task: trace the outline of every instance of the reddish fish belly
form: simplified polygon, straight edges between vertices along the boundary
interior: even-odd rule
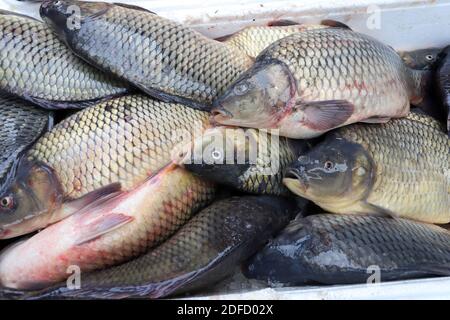
[[[207,189],[209,185],[180,168],[170,166],[130,192],[124,192],[86,211],[77,213],[51,226],[29,239],[3,252],[0,257],[0,285],[7,287],[25,290],[38,289],[66,279],[73,265],[81,269],[81,280],[83,273],[125,261],[143,252],[168,237],[190,217],[194,208],[206,197],[199,192],[199,188]]]

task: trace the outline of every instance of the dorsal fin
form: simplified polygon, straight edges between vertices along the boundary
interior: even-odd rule
[[[352,30],[349,26],[341,22],[334,20],[330,19],[326,19],[321,21],[321,25],[327,26],[335,28],[341,28],[345,29]]]
[[[266,25],[270,27],[282,26],[286,26],[299,25],[300,23],[291,20],[285,19],[281,19],[279,20],[275,20],[271,21]]]

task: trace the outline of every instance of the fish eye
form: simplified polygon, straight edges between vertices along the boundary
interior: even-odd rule
[[[221,151],[220,151],[216,149],[212,151],[211,155],[214,160],[218,160],[222,158],[222,154]]]
[[[13,207],[14,203],[13,197],[11,196],[8,196],[1,198],[0,203],[0,207],[4,209],[11,209]]]
[[[243,82],[235,86],[233,90],[236,95],[242,95],[246,93],[248,91],[249,87],[249,86],[247,82]]]
[[[328,170],[332,169],[334,165],[332,161],[325,161],[324,166],[324,168]]]
[[[433,61],[434,60],[434,56],[430,54],[428,55],[426,55],[425,58],[427,61]]]

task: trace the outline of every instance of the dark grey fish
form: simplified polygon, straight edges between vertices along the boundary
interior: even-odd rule
[[[166,19],[144,9],[135,6],[97,2],[87,2],[72,0],[63,0],[59,1],[45,1],[42,5],[40,11],[42,19],[54,29],[57,33],[76,54],[91,64],[127,80],[148,94],[166,102],[177,102],[200,108],[208,108],[214,98],[224,92],[228,86],[251,65],[252,59],[238,49],[208,38],[201,34],[176,22]],[[74,8],[80,11],[75,16],[68,14]]]
[[[427,49],[422,49],[411,51],[402,51],[398,52],[401,58],[403,59],[404,63],[412,69],[421,70],[431,70],[437,60],[438,55],[442,48],[425,48]]]
[[[0,94],[0,189],[5,187],[15,174],[15,169],[19,161],[22,154],[45,132],[53,126],[53,115],[50,111],[43,110],[34,106],[29,102],[4,94]],[[0,206],[9,205],[5,202],[1,202]]]
[[[380,281],[387,281],[429,276],[450,275],[450,232],[437,226],[403,219],[394,219],[381,217],[326,214],[319,214],[293,221],[282,233],[251,260],[245,273],[248,277],[289,285],[296,285],[308,283],[338,284],[351,283],[366,283],[376,268],[380,272]]]
[[[134,298],[158,298],[195,290],[209,286],[228,276],[242,263],[252,255],[268,241],[270,237],[283,228],[288,222],[295,210],[295,206],[290,200],[269,196],[247,196],[245,197],[234,197],[216,202],[200,212],[168,240],[155,249],[130,262],[98,272],[84,275],[81,280],[82,285],[80,290],[68,290],[65,283],[53,288],[28,294],[22,297],[31,298]],[[20,295],[20,292],[8,291],[2,294]]]
[[[448,135],[450,139],[450,46],[442,51],[439,55],[438,59],[439,59],[437,71],[437,79],[439,95],[443,104],[444,108],[446,109],[447,115],[447,125]]]
[[[256,129],[248,129],[224,127],[215,127],[205,130],[201,135],[173,156],[174,162],[183,166],[188,170],[204,178],[221,184],[230,186],[248,193],[258,194],[291,195],[290,191],[283,185],[282,180],[284,171],[288,165],[297,159],[298,155],[308,151],[307,141],[290,139]]]
[[[6,11],[0,10],[0,91],[15,95],[48,109],[83,108],[105,99],[126,93],[129,89],[127,84],[118,80],[113,76],[106,74],[89,65],[74,55],[57,37],[47,25],[30,17]]]
[[[412,69],[429,71],[424,82],[424,96],[420,104],[414,105],[427,114],[444,123],[442,120],[447,118],[448,110],[448,106],[444,104],[445,98],[444,90],[440,87],[445,83],[445,69],[439,70],[441,64],[444,64],[444,62],[446,55],[445,49],[439,48],[428,48],[408,52],[404,51],[398,52],[405,64]]]

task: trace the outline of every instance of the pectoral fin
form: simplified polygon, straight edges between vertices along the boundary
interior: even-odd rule
[[[377,205],[372,204],[366,201],[362,201],[360,205],[364,212],[365,213],[376,215],[386,216],[394,218],[399,218],[399,215],[394,212],[390,210]]]
[[[79,213],[79,214],[99,205],[120,193],[121,187],[120,183],[114,183],[98,189],[87,194],[77,199],[69,201],[66,200],[61,209],[61,213],[62,217],[66,217],[71,215],[75,213]]]
[[[325,101],[308,102],[299,107],[299,108],[303,110],[305,114],[305,119],[304,121],[307,126],[312,129],[322,131],[326,131],[343,125],[350,117],[353,113],[355,107],[349,101],[343,100],[329,100]]]

